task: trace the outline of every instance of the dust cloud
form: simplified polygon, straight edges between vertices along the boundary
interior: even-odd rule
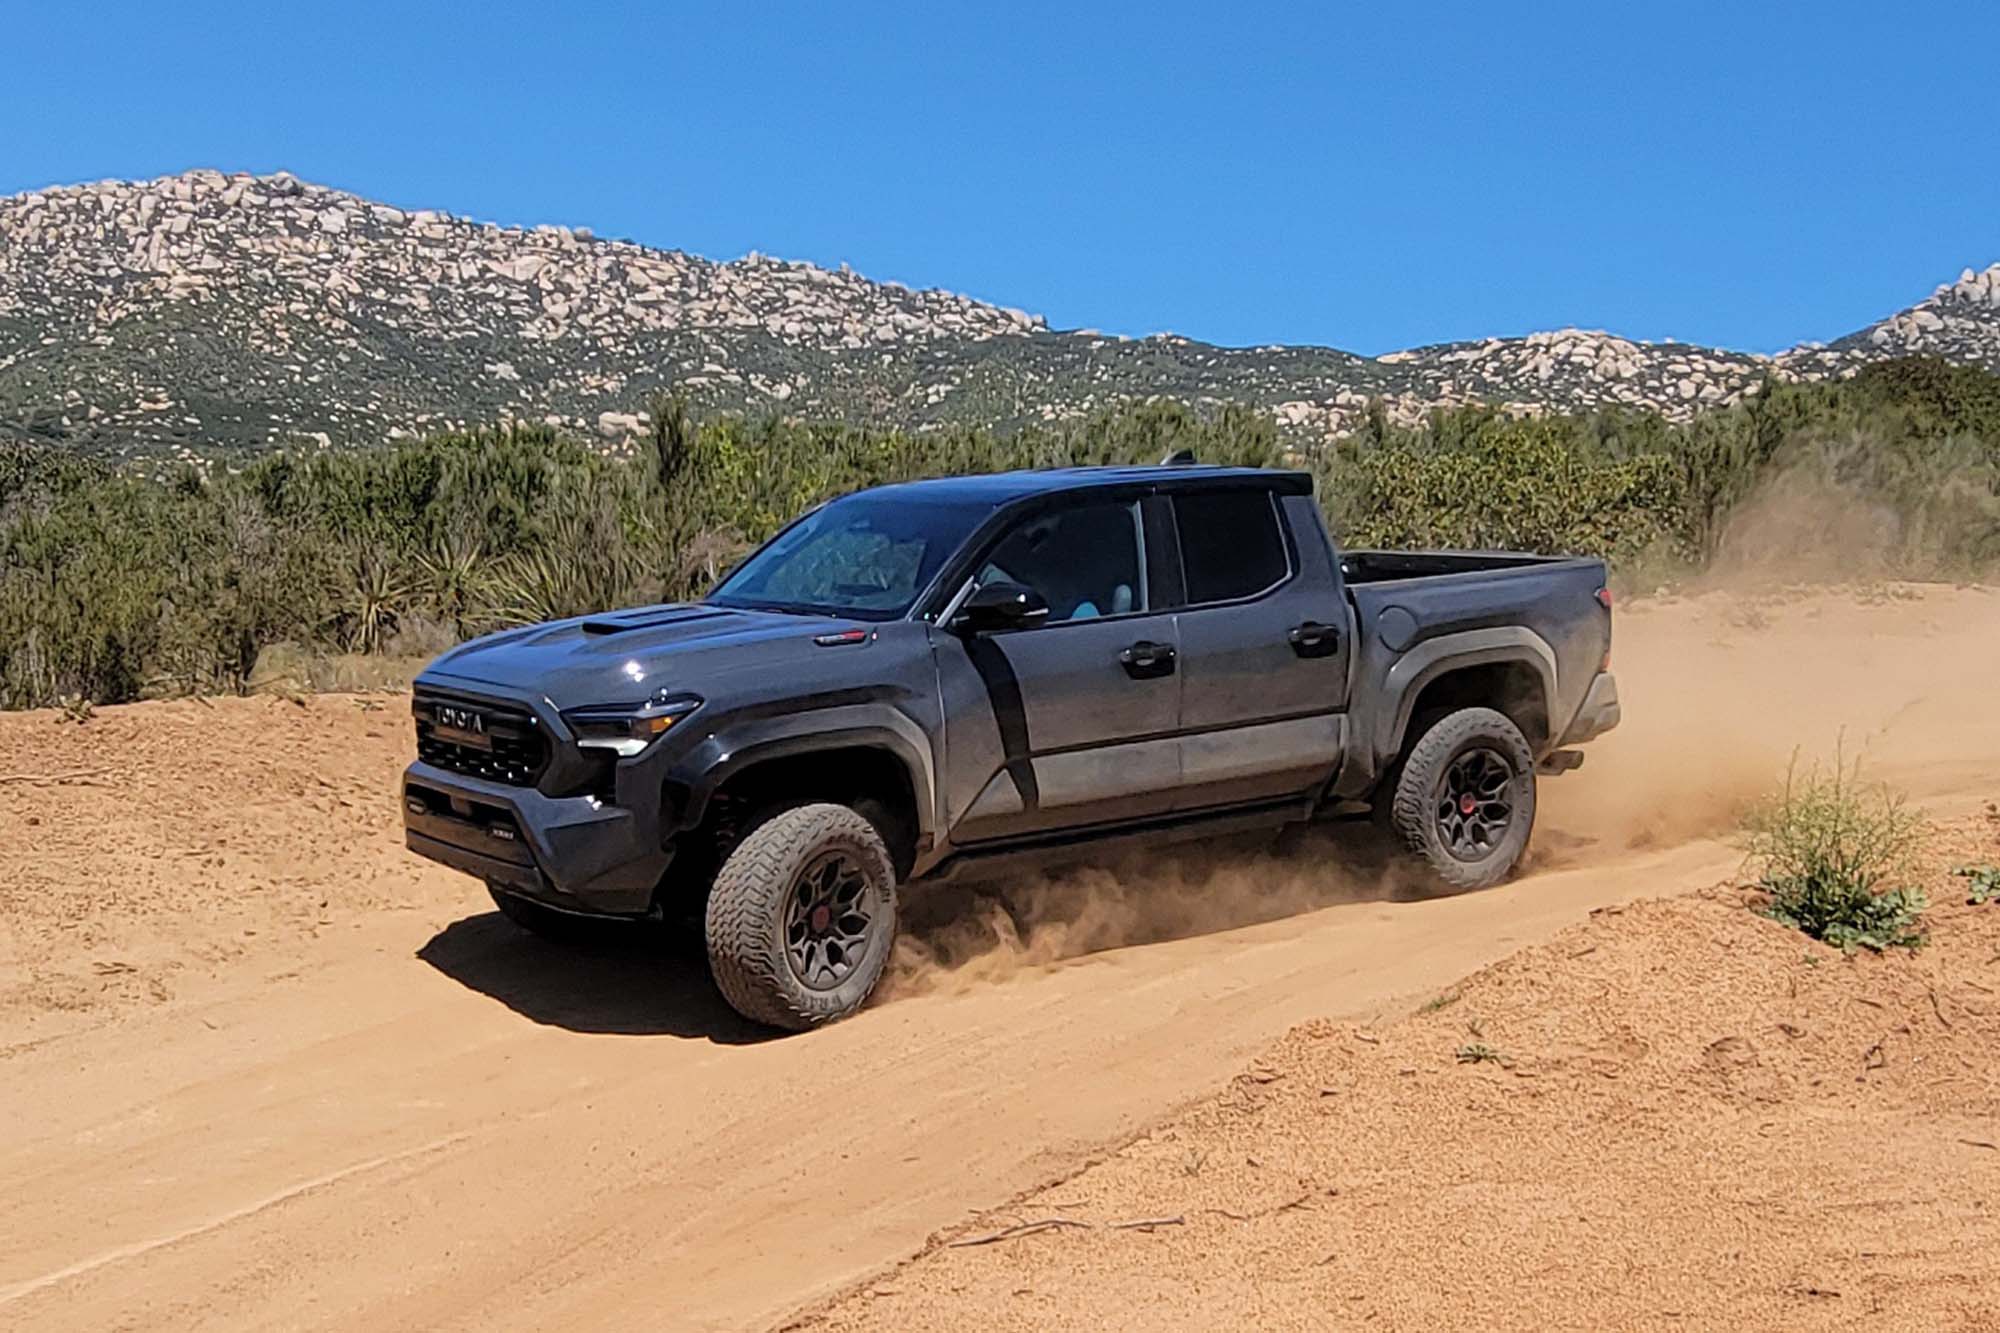
[[[1989,698],[2000,653],[2000,593],[1987,589],[1888,583],[1840,588],[1711,589],[1686,596],[1642,600],[1620,609],[1612,658],[1625,708],[1622,727],[1586,749],[1586,764],[1574,775],[1545,783],[1539,843],[1554,844],[1553,859],[1588,862],[1590,855],[1672,845],[1731,833],[1744,807],[1781,781],[1790,763],[1827,762],[1838,752],[1861,765],[1864,775],[1924,801],[1977,786],[2000,753],[2000,719]]]
[[[1226,839],[1131,854],[1105,863],[969,886],[939,886],[910,903],[884,985],[892,995],[997,981],[1024,968],[1037,968],[1108,949],[1155,943],[1258,924],[1346,902],[1414,896],[1427,890],[1420,878],[1388,860],[1360,828],[1331,826],[1287,835]]]
[[[1781,781],[1790,762],[1824,760],[1839,750],[1871,779],[1898,787],[1919,802],[1983,791],[2000,752],[2000,713],[1990,701],[2000,659],[2000,593],[1991,589],[1885,583],[1842,587],[1719,587],[1628,602],[1618,607],[1613,658],[1625,713],[1621,727],[1587,747],[1582,769],[1541,783],[1537,827],[1523,873],[1598,868],[1615,875],[1638,854],[1731,836],[1745,807]],[[890,995],[982,984],[1094,952],[1233,929],[1357,900],[1411,898],[1430,892],[1421,879],[1391,856],[1363,824],[1310,830],[1282,839],[1202,844],[1056,874],[914,895],[885,988]],[[1662,894],[1691,886],[1660,883]]]
[[[1796,465],[1771,475],[1729,513],[1703,585],[1712,589],[1769,589],[1786,586],[1883,579],[1895,568],[1915,538],[1893,506],[1855,487],[1840,485],[1814,466]]]

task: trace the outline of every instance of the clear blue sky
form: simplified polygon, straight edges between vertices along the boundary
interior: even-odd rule
[[[291,172],[373,197],[511,223],[560,222],[725,259],[755,249],[1028,308],[1060,327],[1177,332],[1222,343],[1315,342],[1376,354],[1404,345],[1573,324],[1757,350],[1846,333],[2000,257],[2000,4],[1754,4],[1039,4],[499,4],[264,3],[239,5],[11,4],[0,21],[10,53],[0,80],[0,191],[203,167]]]

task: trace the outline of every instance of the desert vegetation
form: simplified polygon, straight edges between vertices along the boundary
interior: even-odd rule
[[[1917,948],[1926,938],[1919,918],[1927,903],[1921,888],[1914,887],[1917,860],[1929,825],[1891,789],[1863,781],[1858,761],[1849,765],[1837,754],[1830,765],[1790,773],[1782,789],[1752,808],[1745,820],[1745,842],[1758,884],[1768,896],[1762,910],[1771,918],[1842,950]]]
[[[1880,363],[1839,384],[1772,384],[1748,402],[1679,424],[1637,411],[1520,417],[1477,406],[1438,412],[1414,428],[1372,412],[1354,435],[1305,454],[1283,445],[1271,419],[1235,406],[1208,411],[1157,401],[1003,435],[958,426],[915,432],[775,418],[693,420],[678,401],[656,401],[642,449],[618,456],[541,426],[509,425],[355,450],[274,452],[236,468],[147,475],[34,444],[0,446],[0,707],[245,689],[267,649],[291,644],[304,653],[421,655],[504,625],[699,594],[741,554],[807,505],[845,490],[908,477],[1023,467],[1150,461],[1185,447],[1207,461],[1301,466],[1313,472],[1335,530],[1348,545],[1499,547],[1603,554],[1626,586],[1650,587],[1774,545],[1856,574],[1971,578],[2000,565],[2000,376],[1925,359]]]

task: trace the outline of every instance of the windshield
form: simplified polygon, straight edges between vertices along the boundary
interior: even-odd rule
[[[707,601],[724,606],[808,612],[888,621],[904,615],[949,557],[991,510],[987,506],[933,504],[906,498],[890,499],[865,493],[836,500],[800,519],[760,549],[718,586]]]

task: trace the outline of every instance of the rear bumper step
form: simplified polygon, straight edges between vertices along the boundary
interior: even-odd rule
[[[1559,746],[1577,745],[1592,739],[1618,726],[1621,719],[1621,710],[1615,677],[1610,672],[1601,672],[1594,678],[1576,715],[1558,742]]]

